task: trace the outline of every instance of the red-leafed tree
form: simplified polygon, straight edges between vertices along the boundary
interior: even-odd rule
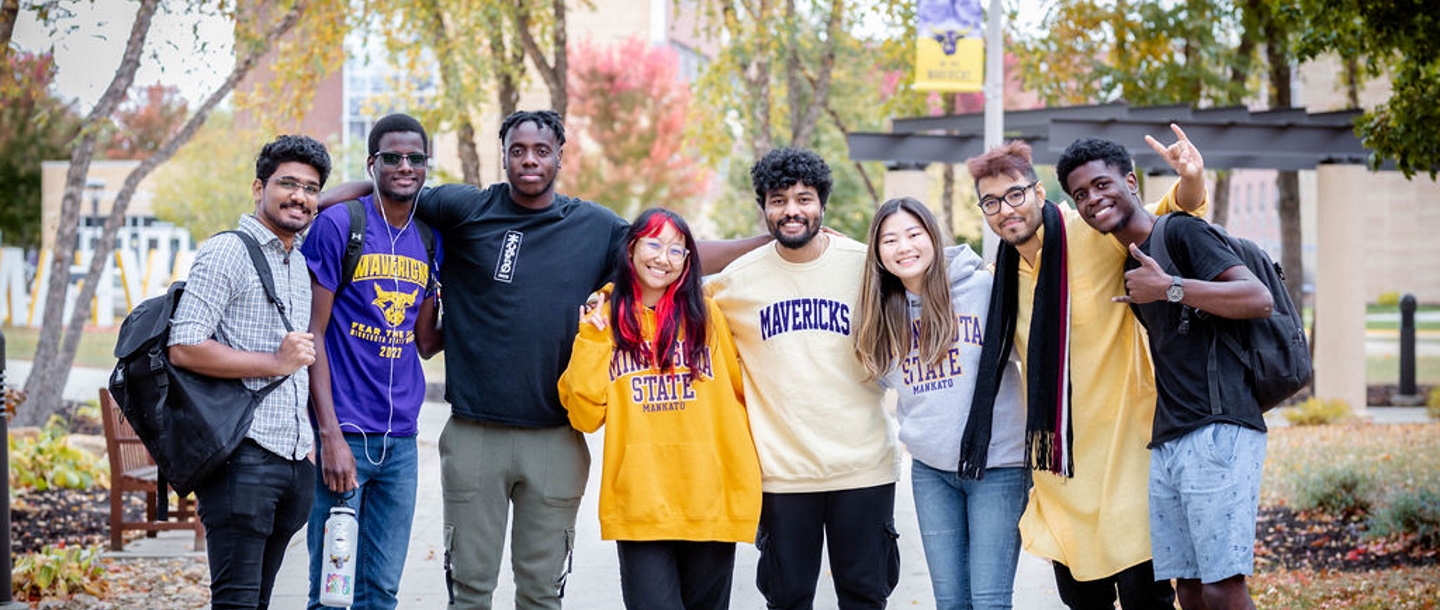
[[[685,145],[683,132],[691,97],[687,85],[678,79],[679,59],[675,50],[632,38],[605,47],[585,41],[571,47],[568,86],[570,104],[567,122],[573,133],[564,155],[572,168],[563,174],[567,190],[610,207],[623,217],[632,218],[644,208],[661,207],[682,211],[709,187],[709,172],[703,169]]]
[[[110,159],[145,159],[161,148],[181,128],[188,116],[188,104],[180,95],[178,87],[157,83],[136,89],[113,114],[115,126],[102,153]]]

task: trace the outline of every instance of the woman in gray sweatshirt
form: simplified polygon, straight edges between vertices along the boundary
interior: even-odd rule
[[[872,378],[898,393],[899,437],[913,457],[912,484],[923,545],[938,608],[1010,608],[1020,543],[1017,524],[1025,506],[1029,480],[1024,458],[1025,414],[1020,395],[1018,361],[1010,357],[990,413],[971,414],[993,276],[968,245],[941,247],[939,226],[927,208],[913,197],[888,200],[877,211],[869,229],[869,245],[857,316],[856,351]],[[980,478],[962,478],[957,470],[967,423],[988,418],[991,424],[988,436],[988,449]]]

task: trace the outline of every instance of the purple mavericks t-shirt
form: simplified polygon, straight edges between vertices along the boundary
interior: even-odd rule
[[[416,435],[416,421],[425,393],[425,381],[414,339],[415,318],[423,300],[430,295],[431,273],[424,244],[413,224],[397,230],[385,222],[371,197],[364,197],[367,218],[363,252],[350,283],[337,295],[324,336],[336,414],[343,433],[383,433],[389,430],[394,437]],[[346,205],[335,205],[319,214],[301,247],[317,284],[334,291],[339,284],[348,237],[349,217]],[[439,239],[436,235],[436,258],[440,256]]]

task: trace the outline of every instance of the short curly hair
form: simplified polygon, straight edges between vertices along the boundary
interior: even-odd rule
[[[563,146],[566,142],[565,128],[562,119],[559,114],[552,110],[542,110],[538,111],[516,111],[505,118],[499,131],[499,137],[503,147],[506,138],[513,128],[526,122],[532,122],[542,129],[548,129],[554,134],[558,145]]]
[[[763,208],[768,194],[774,191],[787,189],[798,183],[816,189],[822,208],[826,205],[833,183],[831,170],[826,162],[817,154],[809,150],[785,147],[771,150],[753,165],[750,172],[752,183],[756,196],[757,205]]]
[[[1068,184],[1068,176],[1077,168],[1092,161],[1100,160],[1107,166],[1120,170],[1121,175],[1127,175],[1133,172],[1133,163],[1127,150],[1118,143],[1100,138],[1087,137],[1078,139],[1065,149],[1056,165],[1057,178],[1062,189],[1068,196],[1071,190]]]
[[[369,155],[374,155],[379,152],[379,144],[382,137],[388,133],[418,133],[422,139],[422,145],[428,153],[428,135],[422,124],[412,116],[399,113],[395,113],[383,117],[375,122],[371,129],[367,142]]]
[[[300,135],[281,135],[263,147],[256,160],[256,178],[262,182],[267,182],[281,164],[288,162],[298,162],[312,167],[318,172],[321,186],[325,184],[331,170],[331,159],[324,145],[311,137]]]

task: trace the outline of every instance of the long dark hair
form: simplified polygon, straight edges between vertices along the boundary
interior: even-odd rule
[[[681,216],[669,210],[653,208],[641,213],[631,225],[626,235],[625,246],[617,255],[615,286],[611,304],[611,316],[616,354],[623,353],[636,361],[648,364],[662,371],[674,369],[676,344],[684,333],[684,362],[689,367],[691,379],[696,378],[705,354],[707,339],[707,314],[699,270],[701,268],[695,241],[687,224]],[[638,239],[657,236],[668,223],[682,235],[689,254],[686,258],[679,278],[668,287],[655,306],[657,329],[652,345],[647,348],[640,325],[638,311],[644,305],[639,302],[640,287],[633,265],[632,253]]]
[[[870,379],[882,377],[909,353],[913,341],[917,344],[922,363],[931,367],[938,365],[953,344],[956,326],[951,299],[946,258],[941,240],[941,229],[933,215],[924,204],[914,198],[903,197],[889,200],[877,209],[870,226],[866,260],[857,312],[859,322],[855,335],[855,350]],[[879,256],[881,227],[886,219],[901,212],[914,216],[926,232],[935,256],[924,275],[918,333],[912,330],[906,286],[885,268]]]

